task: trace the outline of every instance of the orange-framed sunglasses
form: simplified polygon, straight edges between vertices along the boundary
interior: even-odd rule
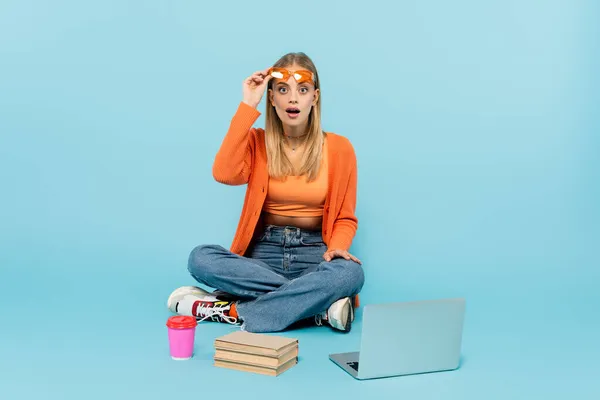
[[[314,84],[313,73],[307,70],[302,70],[292,71],[282,68],[273,67],[268,70],[268,74],[277,79],[281,79],[287,81],[292,75],[298,83],[310,82]]]

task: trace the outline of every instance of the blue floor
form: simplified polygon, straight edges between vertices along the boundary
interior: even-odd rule
[[[136,399],[203,398],[210,396],[250,399],[366,398],[415,399],[598,399],[600,394],[597,384],[600,330],[594,304],[579,300],[549,302],[543,299],[492,303],[484,297],[469,299],[463,344],[463,364],[458,371],[365,381],[356,381],[328,360],[328,353],[358,350],[361,331],[361,311],[350,334],[341,334],[324,327],[305,328],[281,334],[299,339],[300,357],[298,364],[277,378],[212,367],[212,343],[215,338],[237,328],[217,323],[204,323],[197,328],[195,357],[187,361],[173,361],[169,356],[165,322],[169,315],[165,305],[166,296],[178,279],[171,277],[162,281],[153,276],[147,284],[130,274],[113,281],[81,273],[87,286],[74,282],[78,277],[64,279],[49,272],[27,287],[2,285],[2,292],[12,301],[3,301],[0,310],[3,319],[0,335],[1,399]],[[24,278],[27,271],[15,272],[12,278]]]

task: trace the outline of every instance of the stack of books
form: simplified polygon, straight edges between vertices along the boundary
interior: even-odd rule
[[[239,331],[237,331],[217,338],[214,343],[215,350],[214,359],[214,366],[273,376],[277,376],[297,364],[299,347],[297,339]]]

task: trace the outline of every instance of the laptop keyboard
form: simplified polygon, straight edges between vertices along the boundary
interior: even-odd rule
[[[359,363],[358,361],[354,362],[347,362],[347,365],[354,369],[354,370],[358,371],[358,367]]]

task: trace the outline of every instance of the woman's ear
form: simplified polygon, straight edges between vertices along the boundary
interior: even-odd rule
[[[316,88],[313,97],[313,106],[315,106],[316,105],[320,95],[320,92],[318,88]]]
[[[269,102],[270,102],[272,107],[274,107],[274,103],[273,99],[274,93],[272,89],[268,89],[268,94]]]

